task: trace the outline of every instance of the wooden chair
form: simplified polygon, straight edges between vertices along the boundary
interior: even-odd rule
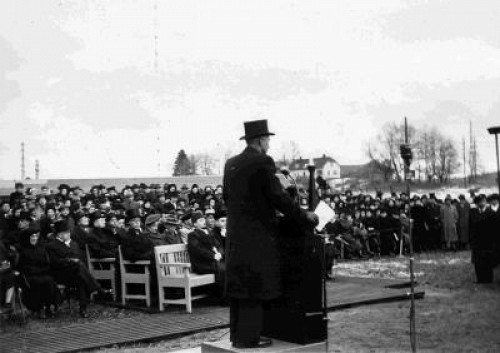
[[[147,307],[151,307],[150,278],[150,272],[149,267],[152,262],[144,260],[132,262],[133,261],[124,260],[121,248],[121,246],[118,247],[120,272],[122,304],[125,305],[127,299],[136,299],[145,300]],[[139,284],[144,286],[144,294],[129,294],[126,286],[132,284]]]
[[[115,264],[116,260],[115,258],[91,258],[88,245],[86,243],[85,247],[87,266],[89,271],[96,280],[100,282],[105,281],[109,282],[112,290],[113,301],[116,301],[116,268]]]
[[[185,305],[188,313],[192,313],[192,301],[206,297],[208,294],[192,295],[191,290],[192,288],[211,284],[215,283],[215,274],[203,274],[203,275],[191,273],[191,266],[186,244],[176,244],[172,245],[157,246],[154,248],[155,254],[155,260],[158,283],[159,310],[163,312],[165,304],[170,304]],[[165,288],[184,288],[184,298],[178,299],[165,299]]]

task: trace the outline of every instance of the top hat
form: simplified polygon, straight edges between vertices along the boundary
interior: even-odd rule
[[[268,131],[268,129],[267,120],[254,120],[256,121],[252,121],[244,122],[244,124],[245,136],[241,137],[240,140],[249,140],[257,137],[275,135],[275,134]]]

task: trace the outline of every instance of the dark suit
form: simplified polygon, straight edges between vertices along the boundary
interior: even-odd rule
[[[219,253],[221,253],[219,246],[214,237],[209,232],[208,234],[199,229],[194,229],[188,236],[188,250],[191,264],[194,272],[201,274],[216,273],[218,262],[213,258],[216,253],[213,249],[216,248]]]
[[[91,257],[96,258],[115,258],[118,246],[118,238],[107,229],[92,228],[88,236],[87,241]]]
[[[80,307],[85,308],[88,303],[89,299],[91,293],[100,289],[100,286],[90,273],[81,260],[82,256],[78,244],[72,240],[69,245],[69,246],[57,239],[54,239],[47,244],[47,252],[49,256],[52,268],[52,273],[57,283],[63,284],[67,286],[77,286],[79,294]],[[70,260],[72,259],[78,259],[78,262]]]
[[[273,159],[251,147],[247,147],[242,153],[228,160],[225,166],[223,186],[225,203],[227,208],[226,267],[226,294],[231,300],[230,322],[231,328],[231,341],[247,344],[258,341],[262,327],[262,301],[277,298],[281,293],[279,256],[276,239],[278,227],[276,210],[304,225],[307,221],[306,213],[290,197],[282,188],[280,181],[275,175],[276,169]]]
[[[476,208],[470,210],[470,239],[472,254],[472,258],[474,263],[477,280],[478,283],[491,283],[493,280],[493,270],[495,263],[495,246],[496,236],[498,232],[498,228],[494,230],[495,218],[495,214],[488,206],[483,210]]]

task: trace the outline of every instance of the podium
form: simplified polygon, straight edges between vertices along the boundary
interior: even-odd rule
[[[324,276],[324,242],[323,237],[306,233],[291,222],[283,220],[280,231],[288,233],[278,238],[280,253],[281,277],[283,293],[280,297],[268,303],[264,309],[263,336],[298,344],[310,344],[325,341],[327,337],[327,319],[325,302],[326,298]]]

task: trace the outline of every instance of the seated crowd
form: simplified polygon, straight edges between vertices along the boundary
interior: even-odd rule
[[[14,273],[19,272],[22,278],[21,284],[25,306],[43,318],[54,314],[52,308],[57,307],[60,295],[56,285],[61,284],[77,288],[81,316],[86,317],[86,308],[92,293],[109,294],[94,279],[86,266],[85,255],[88,246],[91,258],[118,258],[117,250],[120,245],[124,258],[129,261],[154,260],[154,246],[186,243],[193,271],[200,274],[214,273],[216,280],[216,290],[220,293],[224,285],[225,261],[226,210],[222,196],[222,186],[200,188],[195,183],[189,188],[185,185],[178,190],[176,184],[158,185],[127,185],[119,193],[115,187],[93,186],[87,194],[80,188],[61,184],[55,193],[45,186],[38,193],[18,183],[9,200],[0,203],[0,304],[6,306],[11,302]],[[433,194],[409,197],[405,194],[376,195],[326,192],[319,190],[319,197],[335,210],[335,217],[321,230],[325,238],[328,270],[332,269],[334,257],[338,257],[342,247],[345,258],[363,258],[378,255],[393,255],[409,245],[410,226],[413,231],[413,247],[416,251],[473,249],[473,259],[480,283],[493,280],[491,270],[498,262],[498,233],[500,216],[498,195],[471,195],[472,205],[462,194],[457,201],[448,196],[442,201]],[[302,196],[301,205],[307,208],[307,199]]]
[[[38,313],[41,318],[53,315],[59,301],[58,284],[77,288],[81,317],[87,317],[86,309],[91,295],[100,293],[102,297],[111,292],[102,288],[92,276],[86,265],[85,257],[87,247],[91,258],[117,258],[118,246],[121,246],[124,258],[129,261],[152,260],[151,272],[154,273],[154,246],[186,243],[193,271],[200,274],[214,273],[218,290],[222,291],[224,280],[225,207],[222,198],[222,186],[217,186],[214,191],[209,185],[201,192],[195,183],[187,192],[185,187],[178,191],[176,185],[139,185],[125,186],[121,192],[117,192],[115,187],[94,186],[87,195],[81,188],[61,184],[56,193],[44,186],[38,194],[18,183],[9,200],[0,204],[0,259],[3,268],[0,277],[0,304],[7,307],[11,302],[14,273],[19,272],[24,304],[29,310]]]

